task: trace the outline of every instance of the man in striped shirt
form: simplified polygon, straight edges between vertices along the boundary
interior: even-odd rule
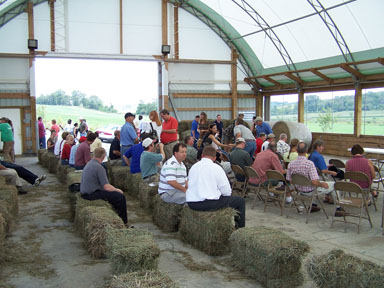
[[[165,162],[161,170],[160,177],[160,181],[159,185],[158,192],[163,201],[169,203],[184,204],[186,200],[186,191],[188,187],[188,183],[187,172],[186,168],[183,162],[186,158],[186,152],[187,148],[184,143],[177,143],[173,148],[173,156]]]

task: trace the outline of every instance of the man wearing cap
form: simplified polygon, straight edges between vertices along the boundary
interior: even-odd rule
[[[260,133],[263,132],[267,135],[273,133],[273,132],[269,124],[263,121],[262,117],[258,116],[255,120],[256,126],[255,125],[256,133],[256,137],[259,137]]]
[[[8,122],[8,118],[4,117],[3,116],[0,120],[0,124],[1,140],[3,143],[3,149],[4,157],[5,161],[14,163],[14,154],[15,156],[14,149],[14,137],[12,129]]]
[[[136,144],[131,147],[124,153],[122,158],[126,165],[130,167],[130,173],[132,174],[141,173],[140,164],[140,160],[142,152],[143,154],[144,149],[142,143],[137,143],[139,144]],[[148,139],[147,137],[145,140]]]
[[[138,139],[137,134],[134,127],[133,122],[135,115],[130,112],[127,112],[124,117],[126,122],[125,123],[122,127],[121,130],[120,134],[120,138],[121,150],[120,148],[121,155],[123,155],[136,143],[138,143]],[[122,159],[122,166],[127,166],[127,165],[123,158]]]
[[[103,147],[95,149],[93,159],[88,162],[83,171],[81,181],[80,189],[80,193],[82,198],[90,201],[101,199],[109,202],[116,211],[125,224],[127,224],[127,216],[126,199],[123,193],[123,191],[115,187],[109,183],[106,171],[101,164],[104,159],[106,154],[106,153]]]
[[[249,153],[252,158],[256,149],[256,145],[255,138],[252,133],[250,129],[244,126],[244,122],[242,119],[238,118],[235,122],[234,133],[235,139],[236,139],[240,137],[246,140],[246,147],[243,149]]]
[[[75,169],[78,170],[83,170],[85,166],[91,159],[90,149],[90,145],[92,144],[96,137],[97,136],[93,133],[89,133],[86,140],[82,143],[80,145],[77,149],[75,156]]]
[[[261,148],[261,151],[266,151],[268,148],[269,143],[271,142],[275,142],[275,138],[276,138],[274,134],[273,133],[269,133],[271,134],[268,134],[267,139],[263,144]]]
[[[172,156],[173,148],[177,143],[178,136],[177,132],[178,128],[178,122],[174,117],[170,116],[169,111],[165,109],[163,109],[160,113],[161,118],[164,120],[162,124],[161,141],[164,145],[164,151],[166,156],[165,160],[169,160]]]
[[[159,176],[157,167],[165,158],[165,154],[163,149],[164,145],[163,143],[158,143],[159,151],[160,149],[160,154],[154,152],[155,150],[155,146],[151,138],[147,138],[141,143],[145,151],[141,154],[140,161],[140,165],[141,173],[143,181],[147,183],[158,182],[159,180]]]
[[[230,160],[230,163],[234,165],[239,165],[243,170],[245,166],[248,166],[252,165],[252,159],[247,151],[244,150],[246,146],[246,142],[244,138],[240,137],[236,139],[236,145],[234,149],[230,154],[229,156]],[[236,179],[239,181],[244,181],[245,179],[243,175],[240,175],[236,174]]]

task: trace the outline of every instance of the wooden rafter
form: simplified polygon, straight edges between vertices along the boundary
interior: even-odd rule
[[[300,78],[294,75],[290,72],[285,72],[284,75],[288,78],[303,86],[304,85],[304,81]]]
[[[313,68],[311,68],[310,71],[311,72],[324,80],[328,82],[328,84],[332,84],[333,82],[333,80],[332,79],[328,77],[324,74]]]
[[[378,57],[377,62],[384,66],[384,58],[379,58]]]
[[[358,71],[347,64],[346,63],[342,63],[341,65],[340,63],[340,67],[347,72],[351,74],[360,79],[363,79],[364,77],[365,76]]]
[[[276,86],[280,87],[281,85],[281,83],[273,79],[268,76],[265,75],[260,77],[272,83]]]

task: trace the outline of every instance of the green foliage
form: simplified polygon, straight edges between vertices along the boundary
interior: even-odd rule
[[[157,110],[157,105],[156,101],[155,101],[151,103],[145,103],[142,101],[141,100],[137,107],[136,112],[136,114],[140,114],[149,115],[150,112],[154,110]]]
[[[72,92],[71,96],[65,94],[64,90],[57,90],[57,91],[47,95],[42,95],[37,98],[36,103],[39,104],[52,105],[75,106],[80,106],[92,109],[97,110],[108,112],[117,112],[111,103],[110,106],[104,106],[102,101],[97,95],[91,95],[88,99],[86,94],[76,90]]]
[[[323,112],[318,114],[318,122],[323,132],[326,132],[330,130],[331,129],[332,117],[332,111],[329,107],[328,109],[323,109]]]

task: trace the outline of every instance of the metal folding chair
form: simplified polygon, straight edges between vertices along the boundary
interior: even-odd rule
[[[346,211],[343,215],[343,220],[345,221],[335,219],[334,215],[336,211],[336,205],[335,207],[334,212],[332,218],[331,229],[335,221],[354,224],[358,226],[358,235],[360,230],[361,219],[365,219],[369,221],[371,228],[373,227],[368,208],[368,202],[366,193],[358,184],[351,182],[341,181],[337,181],[334,186],[335,190],[341,192],[340,194],[336,193],[336,204],[341,207]],[[345,217],[354,217],[359,218],[359,223],[352,222],[348,222]],[[355,214],[350,211],[346,212],[348,208],[352,208],[359,209],[359,213]],[[365,209],[366,217],[363,216],[363,210]],[[349,197],[345,197],[348,192]],[[351,192],[355,196],[351,197]],[[339,195],[342,196],[339,199]]]
[[[384,177],[382,177],[380,169],[375,165],[374,164],[375,174],[376,174],[375,177],[372,182],[372,187],[373,185],[373,184],[377,184],[376,188],[377,194],[380,191],[384,191]],[[381,183],[382,187],[382,189],[379,188]]]
[[[283,215],[284,205],[285,205],[286,197],[287,192],[292,192],[283,174],[278,171],[272,170],[267,170],[266,175],[269,182],[268,184],[266,196],[266,200],[264,204],[264,213],[266,210],[266,206],[267,208],[268,203],[274,202],[279,204],[281,212],[281,216]],[[276,180],[280,182],[283,182],[284,185],[284,189],[279,189],[279,186],[276,186],[272,185],[272,180]]]
[[[321,179],[321,180],[325,182],[326,180],[324,175],[320,169],[316,167],[316,168],[318,175]]]
[[[307,215],[306,222],[307,223],[308,223],[309,215],[310,215],[313,202],[314,199],[317,199],[318,202],[321,207],[321,209],[325,215],[327,219],[329,218],[319,197],[317,187],[312,185],[312,181],[307,177],[303,175],[299,174],[292,174],[291,179],[291,184],[293,184],[295,191],[293,198],[294,198],[296,202],[297,200],[301,200]],[[305,193],[298,190],[297,185],[305,187],[310,187],[312,190],[312,192]],[[308,206],[306,205],[305,201],[307,200],[310,199],[310,202]],[[289,214],[291,209],[290,209],[288,214],[287,218]]]
[[[365,173],[356,171],[347,171],[344,176],[345,178],[345,180],[352,180],[364,182],[368,183],[368,185],[370,184],[370,180],[369,178]],[[361,189],[366,192],[367,192],[367,200],[369,199],[369,195],[371,195],[373,206],[374,204],[375,211],[377,211],[376,203],[375,198],[372,191],[370,186],[367,188]]]
[[[258,174],[252,167],[248,166],[246,166],[245,165],[244,170],[247,176],[248,181],[247,182],[246,191],[249,190],[254,191],[255,195],[254,202],[252,208],[253,209],[254,209],[256,202],[257,199],[261,200],[264,204],[266,202],[261,194],[261,188],[267,189],[260,180],[259,182],[259,184],[254,184],[249,182],[250,177],[251,178],[255,178],[261,180]]]
[[[236,177],[232,187],[232,191],[237,191],[239,192],[241,197],[244,197],[246,189],[247,184],[247,180],[246,175],[243,169],[238,165],[231,164],[231,168],[235,175],[240,175],[244,177],[244,181],[240,181],[236,179],[238,178]]]

